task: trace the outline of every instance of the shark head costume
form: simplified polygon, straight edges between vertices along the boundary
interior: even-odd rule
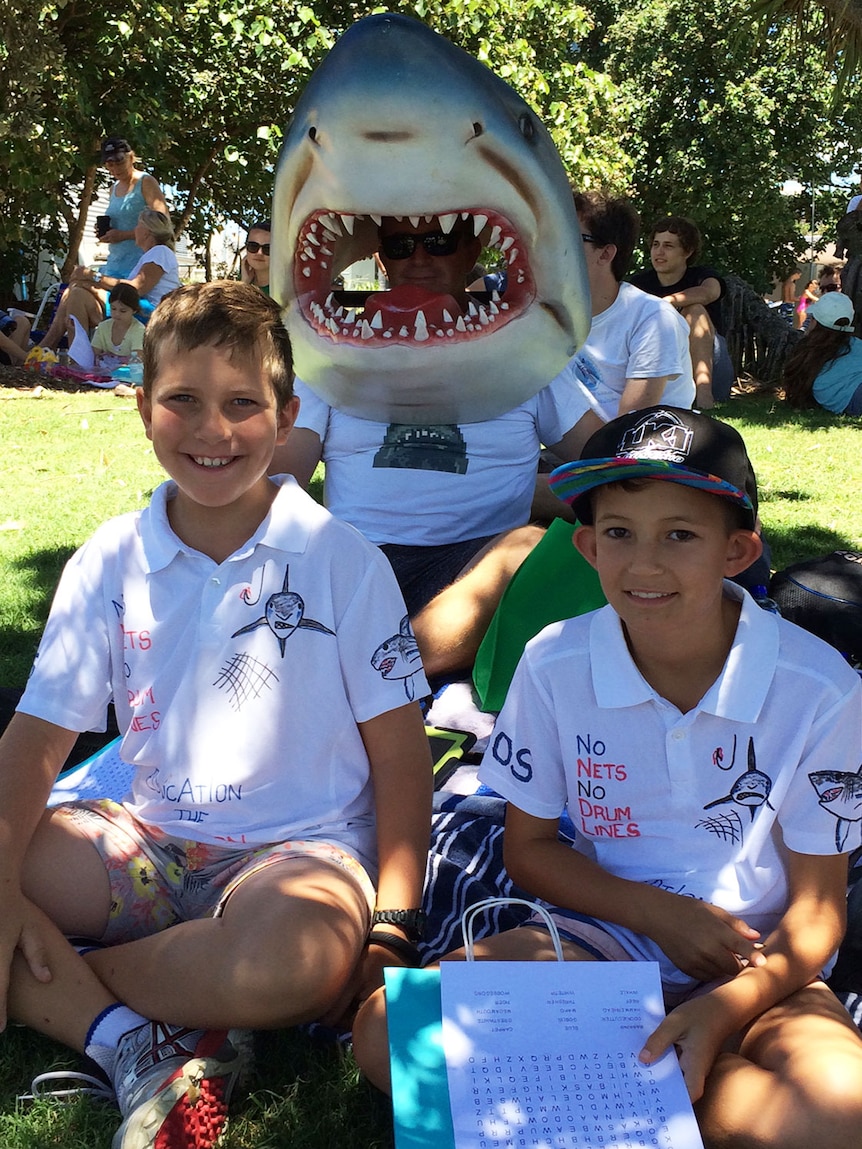
[[[364,18],[348,29],[316,70],[298,102],[282,148],[275,184],[273,215],[272,293],[283,306],[299,376],[332,406],[357,417],[408,424],[473,422],[493,418],[529,399],[555,377],[585,339],[589,329],[589,297],[580,232],[565,171],[548,132],[527,104],[488,68],[418,21],[385,13]],[[504,295],[474,300],[463,315],[424,306],[402,288],[378,295],[369,311],[342,306],[332,282],[346,267],[378,250],[378,227],[383,216],[420,224],[437,218],[444,233],[467,221],[484,246],[501,251],[509,279]]]

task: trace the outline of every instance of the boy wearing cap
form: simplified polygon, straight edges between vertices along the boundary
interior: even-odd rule
[[[742,441],[733,428],[694,412],[657,406],[619,417],[589,439],[582,460],[554,471],[551,488],[577,511],[574,545],[597,570],[609,604],[596,612],[548,626],[526,646],[480,770],[480,779],[508,799],[504,859],[513,882],[551,905],[568,960],[653,960],[659,962],[669,1014],[645,1044],[641,1057],[649,1063],[675,1045],[707,1146],[843,1149],[862,1143],[862,1040],[820,977],[842,939],[848,852],[859,844],[858,773],[862,718],[860,681],[835,650],[758,605],[729,579],[758,557],[756,481]],[[538,920],[476,945],[484,959],[553,960],[550,937]],[[353,1033],[359,1063],[386,1082],[370,1039],[380,1018],[378,998]],[[572,845],[559,839],[559,818],[566,808],[577,830]]]

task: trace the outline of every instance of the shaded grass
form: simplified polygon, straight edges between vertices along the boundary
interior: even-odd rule
[[[222,1143],[223,1149],[320,1149],[393,1149],[392,1125],[388,1100],[361,1079],[352,1058],[335,1045],[317,1043],[300,1031],[257,1034],[254,1066],[246,1093],[231,1105],[231,1118]],[[108,1149],[120,1119],[111,1104],[84,1097],[65,1102],[48,1099],[31,1102],[16,1102],[16,1095],[26,1093],[34,1073],[57,1069],[82,1068],[80,1060],[62,1046],[14,1026],[0,1040],[0,1146],[7,1149]]]

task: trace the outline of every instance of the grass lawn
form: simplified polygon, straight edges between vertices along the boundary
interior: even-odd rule
[[[134,402],[101,392],[76,394],[45,391],[38,397],[0,387],[0,567],[0,686],[19,687],[24,683],[62,563],[103,519],[143,505],[162,475],[139,423]],[[767,393],[736,397],[715,412],[733,423],[746,438],[760,483],[762,521],[772,548],[773,568],[839,548],[862,550],[859,435],[862,419],[841,419],[822,412],[792,413]],[[248,1098],[238,1106],[224,1144],[230,1149],[330,1149],[373,1149],[392,1146],[388,1103],[358,1079],[353,1061],[330,1046],[318,1046],[302,1033],[286,1032],[260,1036],[256,1068]],[[77,1062],[59,1045],[12,1027],[0,1040],[0,1146],[4,1149],[107,1149],[117,1121],[115,1111],[94,1102],[18,1104],[15,1095],[26,1091],[33,1074]]]

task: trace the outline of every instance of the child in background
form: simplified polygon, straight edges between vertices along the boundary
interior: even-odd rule
[[[860,844],[858,765],[862,743],[862,685],[841,656],[819,639],[760,607],[730,580],[759,556],[756,481],[742,440],[734,429],[698,412],[657,406],[623,415],[594,433],[579,461],[556,469],[550,486],[578,515],[573,544],[597,571],[609,605],[593,613],[547,626],[525,649],[480,768],[479,779],[508,799],[503,856],[514,883],[550,904],[567,960],[658,961],[669,1013],[640,1052],[647,1064],[675,1047],[707,1149],[858,1149],[862,1142],[862,1039],[823,980],[844,932],[847,854]],[[476,944],[477,957],[501,960],[554,960],[550,938],[538,915],[526,925]],[[385,1088],[388,1076],[381,992],[368,1003],[354,1026],[354,1051],[371,1078]],[[576,828],[574,848],[558,838],[560,816],[566,807]]]
[[[96,327],[91,340],[97,366],[110,372],[122,363],[127,363],[133,354],[140,354],[143,348],[145,326],[135,317],[140,308],[140,297],[136,288],[129,283],[121,282],[112,287],[109,297],[109,317]]]
[[[281,1028],[327,1015],[339,1019],[381,983],[382,964],[414,959],[430,827],[431,761],[418,704],[407,699],[428,690],[418,656],[382,666],[376,652],[393,635],[403,635],[404,604],[386,558],[353,529],[330,516],[287,476],[266,477],[274,448],[287,437],[296,416],[289,341],[276,304],[255,288],[232,281],[180,287],[158,306],[149,324],[138,405],[147,435],[170,480],[155,491],[149,508],[107,522],[72,559],[63,574],[26,691],[0,745],[0,1028],[7,1015],[93,1058],[114,1085],[123,1119],[112,1149],[211,1149],[219,1136],[242,1061],[229,1029]],[[125,801],[71,802],[44,812],[54,780],[79,732],[99,726],[112,699],[123,735],[121,756],[136,769]],[[96,939],[75,949],[67,937]]]

